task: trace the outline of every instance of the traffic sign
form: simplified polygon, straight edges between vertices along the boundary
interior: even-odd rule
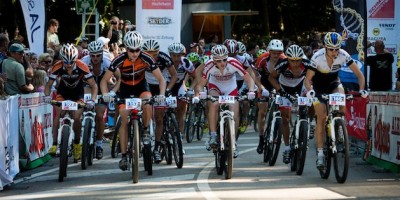
[[[75,0],[76,4],[76,10],[77,14],[84,14],[85,12],[88,13],[92,12],[93,8],[94,10],[95,4],[94,0]]]

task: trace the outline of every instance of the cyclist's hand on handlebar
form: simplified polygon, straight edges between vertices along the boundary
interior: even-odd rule
[[[196,96],[192,98],[192,103],[195,104],[199,103],[200,99],[198,96]]]
[[[194,90],[192,89],[188,89],[185,96],[189,97],[193,97],[194,95]]]
[[[307,98],[312,99],[315,97],[315,91],[313,90],[309,90],[308,92],[307,90],[306,96]]]
[[[103,94],[103,98],[104,102],[109,103],[107,102],[111,102],[113,101],[115,96],[116,96],[116,93],[115,92],[111,90],[110,92],[104,95]]]
[[[369,94],[368,91],[364,90],[360,90],[359,93],[360,93],[362,98],[367,98]]]
[[[251,91],[247,92],[247,97],[250,101],[251,100],[255,99],[255,92]]]
[[[44,98],[44,102],[49,104],[53,101],[52,100],[51,96],[45,96]]]
[[[86,107],[88,110],[92,110],[95,106],[95,102],[92,100],[90,100],[86,102]]]
[[[159,95],[155,96],[155,102],[158,103],[163,103],[165,100],[165,96],[163,95]]]
[[[285,92],[281,87],[281,89],[277,91],[279,95],[283,97],[287,97],[288,96],[287,92]]]
[[[170,89],[166,89],[165,94],[165,96],[170,97],[168,96],[172,96],[172,93]]]
[[[264,97],[268,97],[269,95],[269,91],[267,89],[263,88],[262,91],[262,96]]]
[[[205,92],[199,92],[199,96],[200,94],[199,99],[206,99],[207,97],[207,93]]]

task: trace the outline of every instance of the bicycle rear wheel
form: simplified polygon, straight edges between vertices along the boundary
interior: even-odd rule
[[[85,170],[89,161],[89,155],[90,149],[89,151],[90,146],[89,142],[91,125],[91,121],[90,119],[86,119],[84,123],[84,128],[82,146],[81,164],[81,168]]]
[[[196,115],[197,115],[196,128],[197,130],[196,129],[197,140],[201,141],[203,136],[203,130],[205,122],[205,113],[204,108],[199,106],[200,107],[197,107]]]
[[[61,139],[60,150],[60,154],[59,173],[58,182],[63,182],[64,177],[68,176],[67,175],[68,153],[69,155],[68,148],[69,144],[70,128],[69,126],[63,126],[61,134],[62,134]]]
[[[301,121],[300,124],[299,134],[297,154],[296,157],[297,163],[296,174],[298,175],[302,175],[304,168],[306,156],[306,154],[308,146],[308,123],[305,121]]]
[[[282,134],[282,119],[280,118],[276,118],[275,123],[274,131],[273,133],[273,137],[274,139],[269,148],[270,154],[269,166],[274,166],[276,162],[281,144]]]
[[[152,161],[153,163],[152,157],[151,144],[146,144],[144,145],[143,146],[143,157],[145,170],[147,171],[148,175],[152,175]]]
[[[346,181],[348,173],[349,163],[349,146],[348,135],[345,123],[343,119],[336,119],[334,125],[335,123],[334,134],[335,132],[336,143],[335,141],[336,145],[337,152],[333,155],[334,165],[335,176],[338,183],[343,183]]]
[[[131,125],[130,142],[131,140],[130,146],[131,144],[131,153],[133,156],[131,163],[132,165],[132,175],[133,183],[138,183],[139,177],[139,133],[139,122],[137,119],[133,119],[133,124],[129,124]]]
[[[172,145],[173,154],[176,165],[178,168],[182,168],[183,164],[183,151],[181,134],[179,130],[179,128],[178,124],[176,120],[176,117],[174,113],[171,113],[171,114],[169,117],[171,127],[170,132],[172,138],[171,138],[173,142]]]
[[[121,126],[121,121],[120,116],[118,116],[116,124],[114,131],[114,132],[111,145],[111,157],[114,158],[118,157],[119,152],[120,154],[119,138],[119,134],[118,134],[120,126]]]
[[[234,126],[232,120],[233,119],[227,119],[224,124],[225,148],[226,161],[227,161],[225,169],[225,177],[226,179],[230,179],[232,178],[233,170],[233,154],[235,142],[235,138],[233,137],[232,139],[232,134],[234,134]]]
[[[325,158],[324,161],[324,168],[321,170],[319,170],[321,178],[325,179],[329,178],[330,175],[331,165],[332,151],[330,147],[331,142],[330,137],[326,133],[323,150]]]
[[[258,113],[259,109],[257,105],[253,105],[255,106],[254,111],[253,123],[254,131],[257,132],[258,132]]]
[[[185,132],[186,137],[186,141],[189,143],[191,143],[194,137],[195,132],[196,128],[195,124],[196,122],[196,105],[191,105],[189,111],[188,115],[187,113],[187,118],[185,122],[185,127],[186,134]]]

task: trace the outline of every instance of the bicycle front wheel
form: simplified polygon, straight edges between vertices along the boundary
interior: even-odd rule
[[[181,134],[179,130],[179,128],[178,124],[176,120],[176,117],[174,113],[171,113],[170,118],[169,116],[171,126],[170,133],[172,137],[172,142],[173,140],[172,146],[173,154],[176,165],[178,168],[182,168],[183,164],[183,151]]]
[[[233,137],[234,133],[234,127],[232,119],[227,119],[225,122],[224,126],[225,144],[225,152],[227,164],[226,163],[225,173],[225,177],[226,179],[230,179],[232,178],[233,170],[233,157],[235,141],[235,137]]]
[[[297,175],[302,175],[304,168],[306,156],[306,154],[308,146],[308,123],[305,121],[301,121],[300,124],[299,135],[298,144],[298,148],[296,154],[297,165],[296,172]]]
[[[196,105],[191,105],[190,107],[189,114],[188,112],[187,117],[185,125],[186,137],[186,141],[189,143],[191,143],[194,137],[195,132],[196,128],[195,124],[196,112]]]
[[[111,157],[114,158],[118,157],[118,155],[120,152],[119,135],[119,129],[121,125],[121,120],[119,116],[118,116],[116,124],[114,131],[113,137],[111,145]]]
[[[90,130],[92,125],[91,125],[92,123],[90,119],[86,119],[84,123],[84,128],[82,146],[81,163],[81,168],[85,170],[87,167],[88,162],[89,164],[90,149],[89,151],[90,146],[89,142],[90,134]]]
[[[59,173],[58,182],[63,182],[64,177],[68,176],[67,175],[68,153],[69,155],[68,148],[69,144],[70,128],[69,126],[63,126],[61,134],[62,134],[61,139],[60,150],[60,154]]]
[[[138,183],[139,177],[139,134],[139,121],[136,119],[134,119],[133,122],[131,129],[130,138],[131,143],[129,144],[132,146],[131,149],[133,157],[131,162],[132,166],[132,175],[133,183]]]
[[[203,108],[199,106],[196,112],[197,119],[196,124],[196,129],[197,140],[201,141],[203,136],[203,130],[205,122],[205,112],[204,108]]]
[[[270,158],[269,162],[269,166],[274,166],[276,162],[281,144],[282,134],[282,119],[280,118],[276,118],[275,125],[273,133],[273,140],[271,144],[269,149],[271,157]]]
[[[144,145],[143,146],[143,157],[145,170],[147,171],[148,175],[152,175],[152,161],[153,163],[152,157],[151,144],[146,144]]]
[[[333,155],[335,176],[338,183],[343,183],[346,181],[348,173],[349,163],[349,147],[348,134],[345,123],[343,119],[335,119],[335,123],[334,132],[336,140],[336,143],[335,141],[337,152]]]
[[[321,179],[322,178],[325,179],[329,178],[330,175],[331,165],[332,151],[330,147],[331,145],[331,140],[327,133],[326,135],[323,148],[323,152],[325,157],[324,160],[324,168],[319,170]]]
[[[291,152],[290,157],[291,157],[290,162],[290,167],[291,171],[296,171],[298,163],[296,162],[298,162],[296,158],[298,153],[297,154],[298,149],[295,147],[296,141],[295,133],[296,129],[295,127],[292,131],[292,134],[290,135],[289,142],[291,148]],[[297,121],[295,122],[295,126],[296,128]]]

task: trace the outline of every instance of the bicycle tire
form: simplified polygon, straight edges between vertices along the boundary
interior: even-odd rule
[[[182,168],[183,164],[183,154],[182,139],[181,134],[179,130],[178,122],[176,121],[176,117],[174,113],[170,113],[169,119],[172,121],[170,123],[173,125],[169,128],[172,128],[170,133],[171,133],[173,143],[172,144],[172,149],[175,162],[177,168]]]
[[[232,119],[227,119],[224,124],[225,145],[226,151],[225,149],[226,158],[227,164],[226,162],[225,173],[225,177],[226,179],[230,179],[232,178],[233,170],[233,154],[235,142],[236,140],[231,137],[232,132],[234,132],[234,127]]]
[[[225,167],[225,162],[226,164],[225,159],[226,161],[224,152],[222,152],[219,150],[215,152],[215,161],[217,173],[218,175],[222,175],[224,171]]]
[[[133,183],[138,183],[139,177],[139,153],[140,155],[139,148],[139,123],[138,119],[134,119],[133,122],[134,123],[130,125],[134,127],[131,128],[131,138],[130,140],[132,141],[130,145],[132,145],[132,147],[131,149],[133,158],[132,159],[132,175]]]
[[[295,158],[296,158],[297,162],[296,174],[298,175],[302,175],[304,168],[306,157],[307,150],[308,146],[308,122],[306,121],[300,121],[300,125],[299,134],[297,154]]]
[[[143,145],[143,157],[145,170],[145,172],[146,170],[148,175],[152,175],[152,161],[153,163],[152,157],[151,144],[147,144]]]
[[[84,127],[82,145],[81,162],[81,167],[83,170],[87,169],[87,167],[89,160],[89,155],[90,149],[89,151],[90,146],[89,141],[91,125],[91,121],[90,119],[86,119],[84,123]]]
[[[346,181],[348,173],[349,165],[349,146],[348,135],[346,127],[346,125],[343,119],[335,119],[335,123],[334,131],[336,140],[336,144],[337,152],[333,155],[335,176],[338,183],[343,183]],[[342,132],[339,132],[341,128]]]
[[[163,136],[162,136],[164,140],[165,144],[163,147],[163,150],[166,161],[167,164],[170,165],[172,164],[172,140],[169,138],[171,138],[170,129],[171,126],[166,114],[165,113],[163,120],[164,125]]]
[[[271,154],[269,162],[269,166],[274,166],[276,162],[281,144],[282,136],[282,120],[281,118],[277,118],[276,117],[275,124],[273,135],[274,140],[271,145],[269,151],[270,149],[270,154]]]
[[[64,177],[68,176],[67,175],[68,153],[69,155],[68,148],[69,144],[70,128],[69,126],[63,126],[61,134],[60,154],[59,171],[59,175],[58,180],[59,182],[63,182]]]
[[[197,131],[196,129],[197,140],[200,141],[202,140],[203,136],[203,129],[205,125],[205,112],[204,108],[199,106],[197,109],[196,115],[198,115],[197,122],[196,121],[196,125]]]
[[[119,151],[118,153],[119,143],[119,139],[118,135],[119,129],[121,125],[121,121],[120,116],[118,116],[114,131],[113,138],[112,137],[111,152],[111,157],[114,158],[118,157]]]
[[[264,145],[263,149],[264,147],[263,154],[263,162],[269,162],[271,155],[271,153],[269,149],[270,149],[271,143],[269,141],[270,136],[269,125],[264,131],[263,138],[264,136]]]
[[[292,131],[292,132],[289,139],[289,143],[291,148],[291,152],[290,157],[291,157],[290,162],[290,167],[291,171],[296,171],[297,167],[297,154],[298,148],[297,150],[295,146],[296,140],[295,134],[296,128],[294,128]],[[295,126],[296,127],[297,122],[296,120]]]
[[[331,143],[331,140],[327,133],[326,135],[323,149],[323,150],[325,158],[324,159],[324,165],[325,165],[324,169],[320,170],[319,169],[320,175],[320,177],[323,179],[328,179],[330,175],[332,156],[332,152],[330,147]]]
[[[258,115],[259,109],[257,105],[253,105],[255,106],[254,115],[253,123],[254,131],[257,132],[258,132]]]
[[[191,143],[193,140],[195,132],[196,127],[195,123],[196,116],[196,112],[195,105],[191,105],[189,111],[185,125],[185,131],[186,139],[187,143]]]

